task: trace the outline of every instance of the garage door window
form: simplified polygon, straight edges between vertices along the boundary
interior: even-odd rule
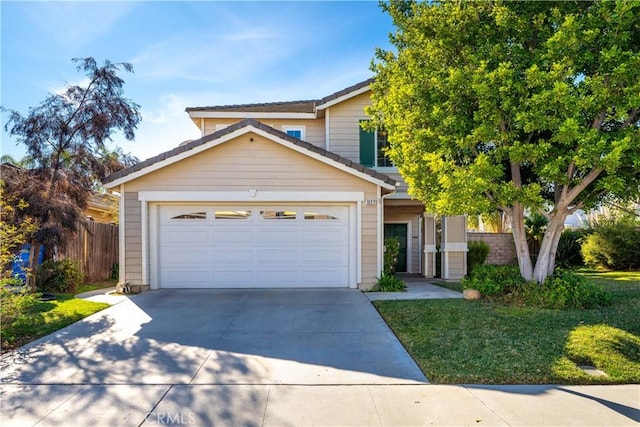
[[[206,220],[207,216],[206,212],[193,212],[191,213],[187,213],[178,215],[171,218],[171,219],[182,220]]]
[[[235,211],[227,210],[221,210],[219,211],[215,211],[215,219],[232,220],[245,220],[251,217],[252,212],[247,210],[233,210]]]
[[[329,214],[316,212],[304,212],[304,219],[307,220],[338,220],[339,218]]]
[[[296,212],[294,211],[274,211],[268,210],[270,211],[260,211],[261,216],[265,219],[284,219],[295,220],[296,218]]]

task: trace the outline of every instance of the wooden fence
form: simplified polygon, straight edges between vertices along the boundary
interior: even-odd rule
[[[89,281],[102,280],[111,276],[113,267],[118,261],[118,226],[113,224],[105,224],[86,220],[82,220],[78,225],[77,233],[68,243],[66,247],[58,253],[58,259],[68,259],[79,262],[81,270],[85,275],[85,280]]]

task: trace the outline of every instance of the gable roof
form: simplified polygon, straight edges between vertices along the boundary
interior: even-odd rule
[[[324,109],[343,101],[351,98],[365,92],[369,91],[371,83],[374,81],[374,77],[361,82],[334,93],[319,100],[316,106],[316,109]]]
[[[302,100],[298,101],[275,102],[267,103],[242,104],[232,105],[213,106],[199,107],[194,107],[186,108],[186,112],[205,111],[236,112],[244,112],[248,111],[255,112],[280,112],[303,113],[315,113],[315,108],[316,100]]]
[[[247,119],[196,140],[190,142],[121,170],[107,177],[103,182],[105,187],[110,188],[132,180],[191,156],[219,144],[248,132],[254,132],[262,135],[274,141],[286,144],[288,143],[298,151],[312,157],[390,190],[395,188],[397,182],[386,175],[336,154],[289,135],[253,119]]]
[[[229,115],[237,116],[244,114],[249,118],[251,113],[290,114],[298,114],[313,115],[314,117],[323,114],[323,110],[331,106],[368,91],[370,85],[375,79],[371,78],[336,92],[320,99],[314,100],[307,100],[261,103],[197,107],[188,107],[184,110],[193,118],[198,117],[223,117]]]

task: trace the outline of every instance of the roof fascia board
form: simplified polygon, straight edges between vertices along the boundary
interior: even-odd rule
[[[357,170],[327,157],[304,148],[259,129],[253,127],[252,129],[254,133],[269,139],[295,151],[350,174],[379,186],[390,190],[394,190],[395,186],[380,180],[372,176]]]
[[[325,109],[354,97],[362,94],[367,92],[371,90],[369,86],[366,86],[346,94],[322,104],[316,106],[316,110],[321,110]]]
[[[188,113],[191,118],[220,118],[224,119],[228,118],[241,119],[253,118],[254,119],[315,119],[317,118],[315,113],[297,113],[275,112],[237,112],[219,111],[221,112],[213,111],[193,111]]]
[[[138,200],[146,202],[265,202],[361,202],[365,200],[365,192],[349,191],[345,192],[337,191],[265,191],[259,190],[252,193],[250,189],[246,191],[142,191],[138,192]]]

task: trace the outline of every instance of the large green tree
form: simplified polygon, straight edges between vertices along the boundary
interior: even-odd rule
[[[389,37],[397,52],[378,50],[372,66],[377,76],[372,86],[372,106],[368,111],[376,125],[388,129],[390,156],[408,183],[411,194],[425,203],[427,210],[440,214],[482,213],[497,209],[510,215],[521,275],[541,283],[554,270],[557,245],[567,216],[579,208],[590,208],[605,200],[638,197],[640,178],[640,1],[559,2],[484,2],[444,1],[418,2],[392,1],[381,5],[391,16],[397,31]],[[531,262],[523,219],[527,211],[543,210],[550,218],[536,263]]]

